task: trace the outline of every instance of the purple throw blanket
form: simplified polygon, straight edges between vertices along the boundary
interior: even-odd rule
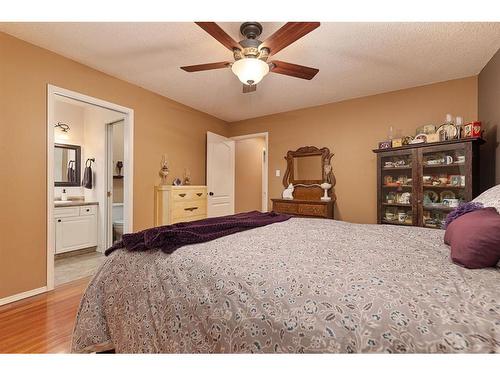
[[[225,236],[250,229],[288,220],[292,216],[273,212],[265,213],[255,211],[232,215],[212,218],[189,222],[185,222],[164,226],[147,229],[136,233],[124,234],[121,240],[105,251],[106,256],[118,249],[125,248],[130,251],[145,251],[150,249],[159,248],[166,253],[171,253],[177,249],[185,245],[206,242]]]

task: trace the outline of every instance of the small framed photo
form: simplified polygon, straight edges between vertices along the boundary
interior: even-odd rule
[[[462,183],[462,177],[464,176],[458,175],[451,175],[449,179],[451,187],[452,186],[463,186]]]

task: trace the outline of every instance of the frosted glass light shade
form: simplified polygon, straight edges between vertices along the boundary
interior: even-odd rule
[[[259,59],[255,58],[244,58],[234,62],[231,68],[233,72],[239,79],[242,83],[247,85],[259,83],[262,79],[269,71],[269,67],[267,63]]]

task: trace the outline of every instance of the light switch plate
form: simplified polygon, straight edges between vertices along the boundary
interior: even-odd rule
[[[279,169],[275,171],[275,173],[276,177],[280,177],[281,172]]]

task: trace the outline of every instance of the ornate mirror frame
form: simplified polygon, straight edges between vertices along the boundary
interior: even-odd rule
[[[329,181],[334,187],[336,182],[335,177],[332,170],[327,176],[324,169],[325,165],[330,164],[330,161],[333,156],[328,148],[324,147],[320,149],[314,146],[304,146],[306,147],[301,147],[294,151],[291,150],[287,152],[286,156],[284,157],[287,162],[287,168],[283,178],[283,185],[286,189],[291,182],[293,185],[300,184],[308,185],[317,184],[321,184],[322,182]],[[321,156],[322,180],[296,180],[294,177],[294,157],[306,157],[308,156]]]

